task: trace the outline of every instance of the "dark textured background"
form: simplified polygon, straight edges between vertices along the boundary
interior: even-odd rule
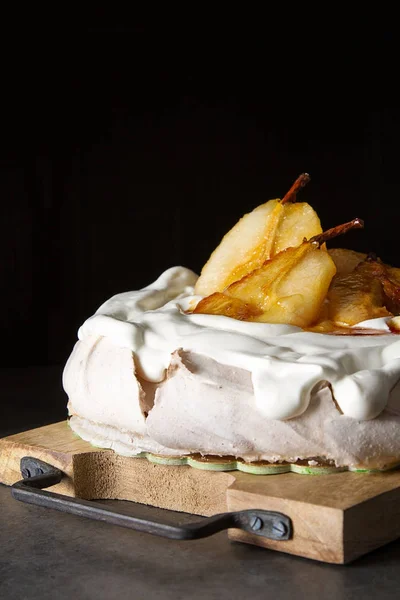
[[[309,171],[313,179],[300,195],[317,209],[326,228],[357,216],[365,218],[366,230],[349,233],[340,243],[362,250],[372,250],[400,267],[397,249],[399,212],[398,151],[399,125],[397,16],[385,4],[357,5],[353,23],[340,5],[283,4],[281,17],[276,17],[277,2],[260,5],[268,14],[258,14],[255,5],[239,5],[238,20],[233,24],[231,3],[220,23],[216,23],[215,5],[186,5],[177,17],[164,18],[153,3],[152,25],[114,28],[76,27],[83,19],[83,4],[75,14],[73,4],[46,5],[42,19],[37,5],[16,5],[18,15],[11,21],[2,6],[0,90],[0,336],[0,436],[66,418],[66,398],[60,380],[63,365],[75,341],[78,325],[112,294],[145,285],[167,267],[179,263],[198,271],[222,236],[242,214],[270,198],[283,195],[300,172]],[[398,588],[399,547],[397,541],[345,568],[315,563],[277,553],[266,557],[258,548],[240,545],[230,547],[222,537],[193,547],[194,560],[188,560],[188,549],[165,544],[150,537],[137,545],[128,532],[105,529],[47,514],[43,522],[33,506],[31,515],[4,490],[1,520],[5,542],[1,581],[7,598],[59,597],[126,597],[126,590],[173,597],[192,593],[238,597],[251,586],[252,599],[264,598],[266,588],[281,597],[297,597],[300,586],[307,598],[367,598],[393,599]]]
[[[7,366],[64,364],[74,342],[78,326],[110,295],[149,284],[168,266],[180,264],[198,271],[223,235],[243,214],[268,199],[283,195],[300,172],[308,171],[313,179],[301,193],[301,200],[310,202],[320,215],[325,229],[358,216],[365,219],[365,230],[350,233],[335,244],[378,253],[385,260],[400,265],[397,249],[399,209],[398,157],[399,111],[395,93],[397,37],[388,27],[334,29],[330,34],[322,27],[294,37],[283,29],[272,39],[274,26],[254,18],[250,26],[152,28],[144,26],[110,29],[91,28],[54,34],[50,43],[38,33],[36,42],[13,46],[2,76],[2,119],[0,192],[2,233],[0,237],[2,364]]]

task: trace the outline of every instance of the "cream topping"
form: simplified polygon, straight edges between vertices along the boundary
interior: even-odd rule
[[[174,267],[164,272],[154,283],[140,290],[115,295],[101,306],[79,329],[78,336],[81,341],[89,336],[105,336],[117,347],[130,349],[134,354],[137,373],[148,381],[161,382],[171,361],[171,354],[178,349],[203,354],[225,365],[250,371],[256,405],[262,415],[269,419],[285,420],[301,415],[308,407],[313,388],[322,382],[330,383],[335,398],[344,415],[360,420],[370,420],[379,415],[387,406],[398,413],[400,406],[400,338],[390,332],[385,319],[376,319],[356,325],[383,330],[383,335],[339,336],[307,332],[297,327],[286,325],[244,322],[222,316],[185,313],[194,307],[201,297],[193,294],[197,275],[184,267]]]

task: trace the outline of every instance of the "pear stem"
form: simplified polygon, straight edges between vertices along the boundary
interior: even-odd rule
[[[352,229],[358,229],[364,227],[364,221],[358,218],[352,219],[352,221],[339,225],[309,239],[309,241],[321,245],[329,240],[334,238],[339,235],[343,234]]]
[[[296,202],[296,196],[297,192],[305,186],[311,179],[308,173],[303,173],[297,178],[289,190],[285,195],[281,201],[281,204],[284,204],[288,202]]]

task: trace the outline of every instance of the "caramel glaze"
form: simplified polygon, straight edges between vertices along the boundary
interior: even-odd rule
[[[391,332],[391,333],[396,334],[400,334],[400,329],[399,329],[389,322],[387,324]]]
[[[342,327],[344,328],[339,328],[334,331],[325,333],[332,335],[347,336],[363,336],[370,335],[368,336],[388,335],[387,331],[365,328],[348,328]],[[400,332],[395,330],[391,330],[391,333],[399,334]]]
[[[365,336],[367,335],[372,336],[396,334],[400,334],[400,330],[390,325],[389,321],[388,326],[391,332],[370,328],[344,326],[338,325],[331,321],[324,321],[304,330],[316,333],[322,333],[327,335],[348,336]]]

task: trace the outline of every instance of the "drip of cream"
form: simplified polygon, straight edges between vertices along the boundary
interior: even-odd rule
[[[138,374],[148,381],[161,382],[171,361],[171,354],[178,349],[203,354],[223,364],[249,371],[251,375],[256,405],[266,418],[284,420],[296,417],[305,412],[309,404],[312,390],[323,382],[330,384],[336,401],[344,415],[360,420],[370,420],[379,415],[388,405],[394,410],[400,410],[400,341],[397,335],[391,333],[385,319],[374,319],[356,326],[383,330],[383,335],[339,336],[308,332],[291,325],[243,322],[225,316],[194,314],[185,312],[193,309],[201,298],[193,293],[197,275],[184,267],[173,267],[164,272],[154,283],[140,290],[115,295],[101,306],[79,329],[78,336],[81,340],[88,336],[105,336],[117,347],[130,349],[133,353]]]

